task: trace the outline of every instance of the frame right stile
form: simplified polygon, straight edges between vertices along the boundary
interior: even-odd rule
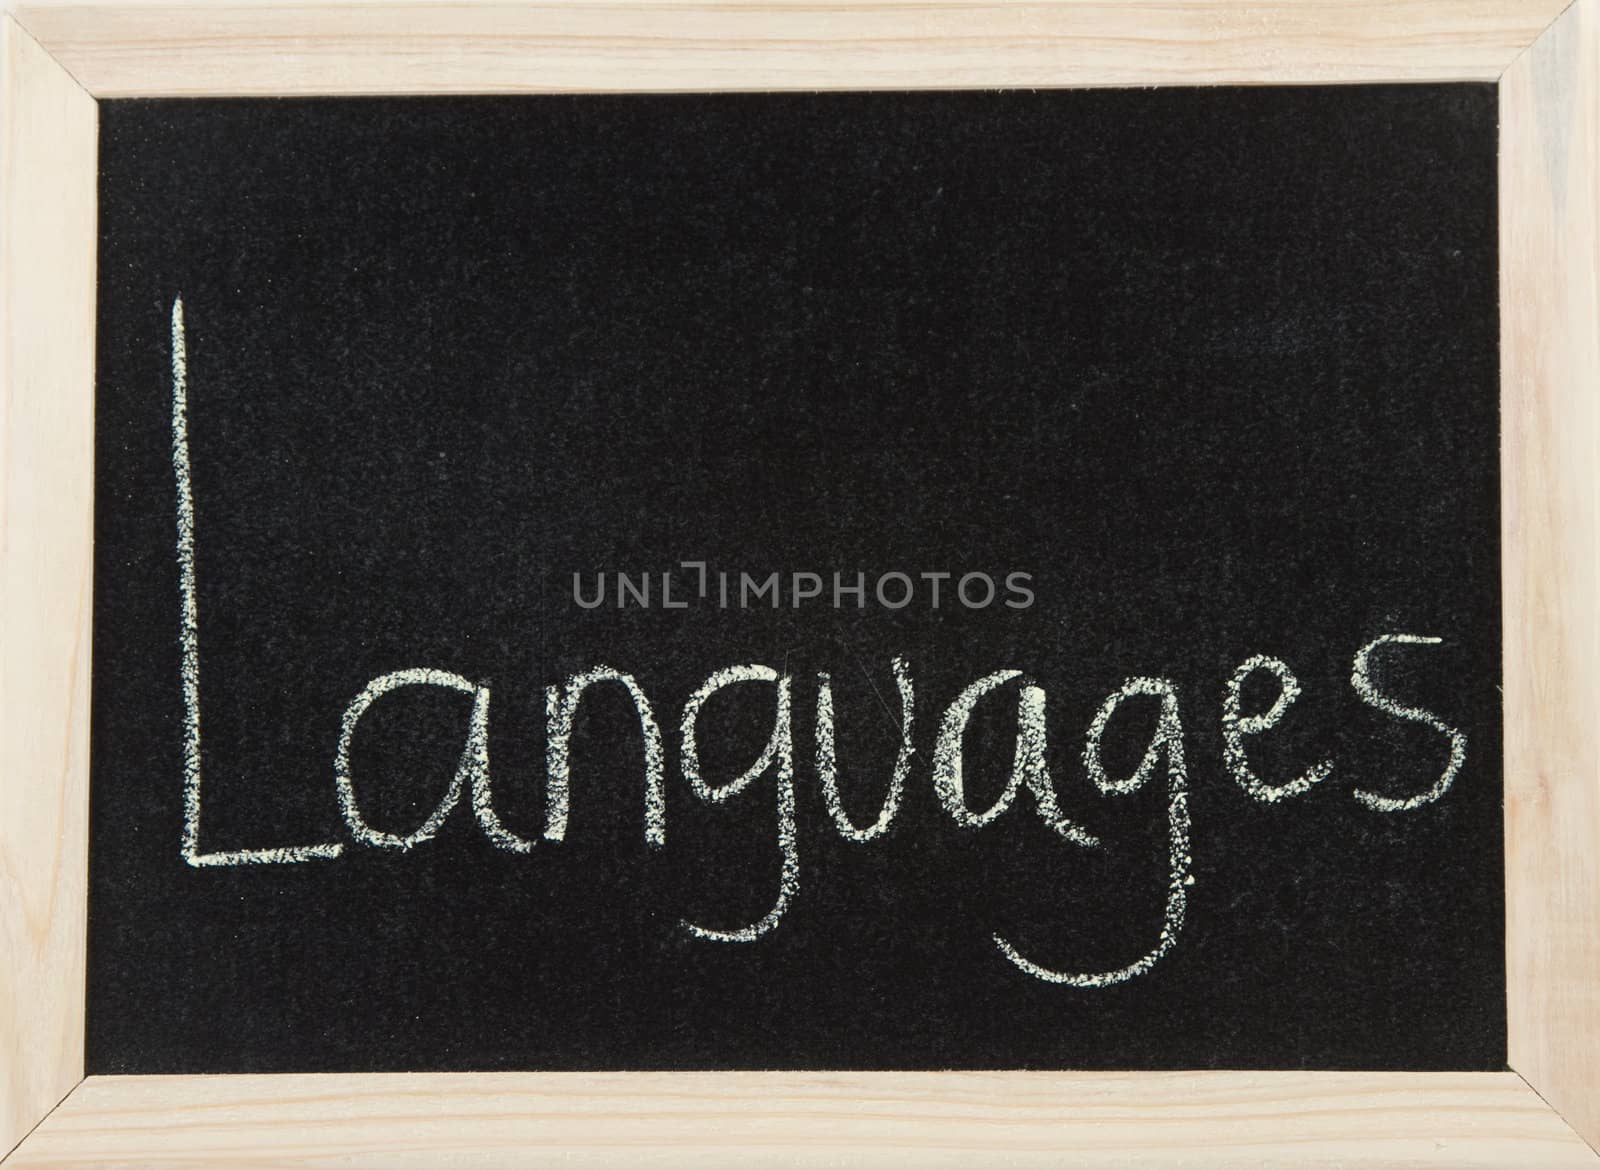
[[[1590,1143],[1600,1148],[1600,0],[1576,0],[1503,74],[1499,87],[1502,447],[1508,1030],[1509,1063]]]

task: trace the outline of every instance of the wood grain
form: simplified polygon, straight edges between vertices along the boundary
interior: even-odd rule
[[[1501,88],[1509,962],[1512,1064],[1583,1134],[1600,1143],[1600,629],[1600,359],[1596,191],[1600,186],[1600,0],[1581,0],[1524,54],[1566,0],[1398,0],[983,3],[960,0],[743,3],[672,0],[595,0],[557,7],[456,4],[26,4],[17,15],[46,47],[0,18],[0,540],[0,1152],[28,1130],[81,1076],[91,468],[95,105],[51,55],[95,95],[455,92],[1242,83],[1495,78],[1510,63]],[[90,1078],[32,1134],[5,1167],[531,1166],[1025,1166],[1598,1167],[1600,1160],[1516,1075],[1299,1073],[1049,1074],[962,1073]]]
[[[1559,13],[1567,0],[856,0],[776,0],[570,0],[566,3],[394,3],[322,4],[170,2],[34,3],[15,5],[16,17],[95,96],[511,92],[546,91],[1079,86],[1464,79],[1493,80]]]
[[[1242,1170],[1249,1167],[1597,1169],[1598,1158],[1514,1074],[1204,1073],[1139,1074],[983,1073],[816,1074],[519,1074],[90,1078],[24,1144],[6,1170],[63,1168],[335,1166],[361,1168],[694,1167],[698,1170],[848,1167],[1095,1167]]]
[[[92,428],[96,231],[97,105],[10,19],[0,16],[0,747],[0,1152],[7,1150],[82,1078],[85,957],[92,499]]]
[[[1590,1141],[1600,1145],[1600,273],[1600,0],[1580,0],[1506,73],[1501,89],[1502,366],[1509,1027],[1510,1062]]]

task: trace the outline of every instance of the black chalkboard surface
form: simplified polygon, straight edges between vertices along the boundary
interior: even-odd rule
[[[88,1061],[90,1072],[771,1067],[1500,1067],[1504,1064],[1494,87],[1454,85],[1294,89],[103,103]]]

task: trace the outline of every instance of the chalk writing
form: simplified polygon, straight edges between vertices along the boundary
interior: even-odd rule
[[[1265,655],[1256,655],[1242,663],[1230,678],[1225,695],[1223,717],[1223,730],[1225,761],[1239,784],[1256,799],[1271,803],[1302,794],[1331,774],[1332,761],[1318,762],[1297,778],[1280,785],[1272,785],[1261,780],[1251,768],[1244,747],[1245,739],[1276,726],[1301,692],[1298,681],[1288,666],[1279,659]],[[1265,712],[1247,716],[1241,714],[1241,694],[1244,680],[1260,669],[1276,675],[1280,690],[1271,707]]]
[[[904,659],[896,656],[891,664],[901,702],[901,735],[899,748],[890,781],[877,819],[866,828],[858,828],[845,808],[839,789],[835,749],[832,677],[826,673],[819,673],[816,721],[817,772],[826,805],[841,835],[852,841],[867,842],[886,833],[899,808],[914,752],[913,725],[915,692],[912,677]]]
[[[1403,645],[1437,645],[1441,638],[1406,634],[1386,634],[1364,645],[1355,656],[1351,677],[1352,685],[1362,700],[1377,709],[1398,719],[1422,723],[1445,735],[1450,743],[1449,757],[1445,769],[1430,789],[1409,798],[1392,798],[1364,789],[1354,790],[1355,798],[1376,811],[1387,812],[1409,811],[1437,801],[1448,791],[1465,760],[1467,741],[1464,733],[1450,726],[1437,716],[1421,708],[1405,706],[1381,694],[1371,679],[1371,660],[1374,653],[1388,646]]]
[[[171,315],[171,452],[176,488],[176,523],[180,594],[180,643],[184,725],[183,830],[181,850],[184,861],[195,867],[293,863],[338,857],[344,847],[338,843],[251,849],[208,853],[200,851],[202,775],[202,757],[199,655],[199,628],[195,559],[195,519],[188,436],[188,387],[187,342],[182,297],[174,300]]]
[[[1000,936],[993,936],[1002,953],[1024,972],[1047,982],[1089,988],[1105,987],[1125,982],[1149,971],[1175,944],[1185,919],[1188,886],[1193,883],[1189,845],[1188,780],[1182,741],[1183,735],[1176,688],[1165,679],[1132,678],[1105,700],[1089,727],[1082,760],[1097,789],[1108,795],[1126,795],[1138,791],[1146,782],[1162,756],[1166,757],[1168,779],[1169,865],[1168,893],[1158,942],[1152,950],[1123,968],[1101,973],[1060,972],[1031,961]],[[1158,696],[1161,702],[1156,731],[1131,777],[1111,779],[1101,763],[1101,740],[1111,719],[1127,698],[1141,695]]]
[[[496,848],[518,854],[532,853],[535,842],[505,827],[494,808],[489,743],[492,696],[488,685],[446,669],[423,666],[379,673],[346,705],[333,755],[333,795],[352,842],[371,848],[409,851],[433,839],[467,794],[479,829]],[[690,937],[713,942],[752,944],[775,930],[801,892],[800,829],[797,825],[793,677],[768,665],[747,663],[715,670],[687,697],[678,724],[678,770],[690,793],[708,804],[732,801],[770,775],[779,874],[769,910],[741,927],[718,927],[680,921]],[[1179,688],[1166,678],[1130,677],[1106,698],[1089,723],[1079,760],[1095,792],[1113,800],[1141,792],[1164,764],[1167,853],[1164,905],[1154,945],[1124,966],[1100,972],[1047,965],[996,933],[991,940],[1015,969],[1044,982],[1086,989],[1111,987],[1148,973],[1175,946],[1184,926],[1194,867],[1190,844],[1189,777]],[[1085,849],[1106,848],[1101,839],[1063,813],[1050,770],[1046,691],[1018,669],[1002,669],[969,682],[945,707],[934,740],[929,778],[936,803],[961,831],[980,832],[1006,814],[1025,787],[1042,822],[1067,843]],[[190,463],[188,350],[182,299],[174,300],[171,318],[171,456],[175,482],[181,691],[184,714],[181,859],[194,868],[331,860],[344,855],[344,842],[209,852],[200,850],[203,797],[195,506]],[[375,827],[361,809],[351,756],[357,732],[369,708],[395,691],[425,686],[471,698],[462,750],[437,802],[421,823],[403,833]],[[642,753],[644,843],[655,850],[667,841],[666,748],[652,699],[634,675],[610,665],[594,665],[545,690],[545,842],[555,846],[566,840],[571,800],[571,741],[582,698],[596,684],[615,684],[629,696],[637,715]],[[1234,782],[1255,800],[1272,805],[1306,795],[1334,774],[1334,760],[1319,760],[1296,777],[1276,784],[1256,774],[1246,750],[1247,741],[1276,727],[1303,692],[1293,670],[1279,658],[1259,653],[1243,660],[1225,684],[1220,724],[1223,761]],[[912,664],[898,654],[888,663],[900,698],[898,749],[877,816],[861,826],[847,810],[838,773],[833,676],[817,674],[814,760],[823,802],[840,837],[864,845],[891,833],[912,777],[917,692]],[[1363,787],[1352,792],[1361,805],[1380,815],[1413,811],[1444,798],[1466,761],[1467,736],[1430,711],[1392,699],[1374,680],[1378,657],[1396,647],[1439,645],[1439,637],[1389,632],[1367,642],[1354,655],[1350,683],[1362,703],[1395,720],[1424,725],[1449,740],[1448,759],[1432,785],[1410,797],[1391,797]],[[727,689],[750,695],[759,686],[772,704],[771,729],[757,758],[731,778],[716,782],[703,773],[700,748],[708,702]],[[966,786],[964,740],[978,703],[1016,684],[1016,748],[1002,792],[984,809],[970,807]],[[1102,760],[1103,737],[1124,707],[1144,698],[1158,701],[1154,727],[1137,765],[1125,776],[1111,776]],[[1244,714],[1243,684],[1258,671],[1273,675],[1279,691],[1266,711]],[[979,572],[958,578],[953,592],[971,609],[994,602],[995,582]],[[822,580],[817,574],[796,574],[789,587],[796,604],[821,594]],[[710,576],[703,561],[683,564],[700,570],[699,598],[709,597]],[[680,608],[664,576],[660,595],[666,608]],[[626,585],[644,605],[649,579]],[[952,574],[922,573],[935,589]],[[1032,596],[1015,573],[1007,586]],[[761,587],[777,597],[776,573]],[[718,591],[725,605],[726,575],[719,573]]]

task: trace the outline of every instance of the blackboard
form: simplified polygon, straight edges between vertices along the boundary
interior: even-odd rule
[[[647,1068],[1504,1067],[1494,88],[1481,84],[1333,88],[102,103],[87,1066],[90,1072]]]

